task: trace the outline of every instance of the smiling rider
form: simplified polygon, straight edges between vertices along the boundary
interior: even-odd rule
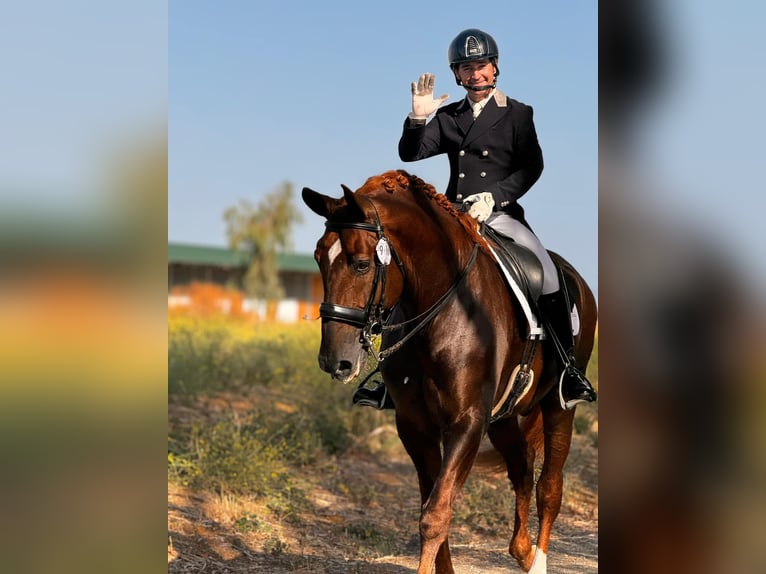
[[[537,181],[543,171],[543,159],[534,124],[532,107],[506,96],[497,86],[499,50],[492,36],[480,29],[468,29],[459,33],[448,46],[448,61],[456,82],[466,90],[466,98],[442,107],[449,95],[434,98],[435,75],[426,72],[411,84],[412,111],[405,120],[398,148],[400,159],[407,163],[446,153],[450,167],[450,177],[445,195],[454,203],[463,204],[478,222],[483,222],[500,234],[531,250],[541,261],[543,268],[543,286],[538,307],[548,334],[559,342],[560,395],[566,408],[572,408],[576,403],[596,400],[596,394],[586,377],[575,365],[573,354],[574,344],[568,299],[560,288],[558,272],[550,256],[525,219],[523,207],[517,202]],[[393,407],[381,382],[375,389],[360,387],[354,395],[353,403],[378,408]]]

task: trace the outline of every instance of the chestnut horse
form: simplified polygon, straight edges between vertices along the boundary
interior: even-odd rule
[[[561,506],[564,464],[570,448],[574,410],[563,410],[558,400],[556,353],[545,339],[532,359],[533,385],[503,418],[491,415],[526,347],[528,327],[472,217],[458,212],[444,196],[420,179],[403,171],[391,171],[370,178],[355,192],[343,185],[343,196],[337,200],[304,187],[302,197],[309,208],[326,219],[326,231],[318,241],[315,253],[324,285],[324,301],[320,307],[322,330],[319,365],[335,379],[347,383],[359,374],[370,352],[379,357],[382,376],[395,406],[396,427],[401,440],[417,470],[422,506],[419,524],[421,548],[418,574],[453,574],[448,535],[454,501],[474,465],[485,432],[501,458],[516,494],[514,529],[508,550],[526,572],[545,573],[550,532]],[[554,253],[554,259],[561,268],[581,321],[574,354],[578,366],[584,370],[592,352],[596,322],[596,305],[592,292],[573,268]],[[536,548],[531,543],[527,525],[534,481],[534,457],[541,442],[544,458],[536,490],[539,525]],[[379,353],[370,337],[383,331]]]

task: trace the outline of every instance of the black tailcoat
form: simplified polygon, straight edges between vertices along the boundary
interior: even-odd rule
[[[450,177],[446,195],[452,202],[461,202],[470,195],[482,192],[491,192],[495,202],[495,210],[500,210],[525,223],[523,210],[517,202],[539,178],[543,169],[543,159],[534,124],[532,108],[503,94],[497,89],[475,121],[473,117],[472,108],[465,99],[439,108],[431,121],[426,124],[417,125],[408,118],[405,122],[398,148],[401,161],[409,162],[447,153],[450,165]]]

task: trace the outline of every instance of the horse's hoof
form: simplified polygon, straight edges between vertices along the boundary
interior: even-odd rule
[[[523,571],[528,572],[532,565],[534,559],[536,547],[535,545],[530,546],[526,543],[526,548],[522,549],[513,547],[509,548],[509,552],[516,560]]]

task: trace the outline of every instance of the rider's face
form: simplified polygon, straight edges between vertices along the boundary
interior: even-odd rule
[[[490,85],[494,82],[495,74],[495,68],[491,61],[487,60],[480,60],[462,63],[458,65],[456,73],[460,81],[463,86],[479,86]],[[476,92],[468,90],[469,97],[474,101],[478,101],[486,97],[488,91],[482,91]]]

